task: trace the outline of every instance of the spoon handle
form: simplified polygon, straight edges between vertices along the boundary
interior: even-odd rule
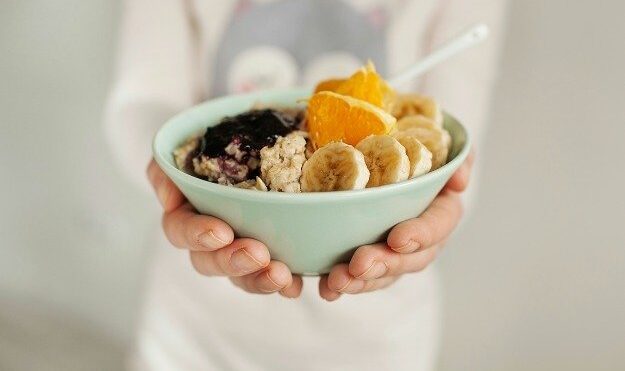
[[[449,41],[439,48],[415,64],[388,80],[389,84],[393,87],[396,88],[410,81],[451,57],[473,46],[478,44],[487,38],[489,33],[489,29],[487,25],[483,24],[477,24],[453,39]]]

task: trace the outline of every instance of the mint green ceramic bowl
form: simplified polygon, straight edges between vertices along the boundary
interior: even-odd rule
[[[172,151],[191,135],[219,122],[224,116],[233,115],[246,111],[255,103],[295,106],[311,94],[308,89],[291,89],[230,96],[209,101],[185,111],[172,118],[158,131],[153,142],[154,156],[157,162],[199,212],[217,217],[229,223],[239,236],[255,238],[265,243],[269,248],[272,258],[286,263],[294,273],[313,275],[327,273],[334,264],[348,260],[357,246],[383,240],[392,226],[404,220],[415,217],[423,212],[466,157],[470,146],[470,141],[466,131],[452,116],[445,115],[445,127],[451,135],[453,144],[448,163],[442,167],[418,178],[395,184],[362,190],[318,193],[281,193],[239,189],[211,183],[186,174],[175,167]]]

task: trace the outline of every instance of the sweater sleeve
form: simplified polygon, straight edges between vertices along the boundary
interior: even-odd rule
[[[114,82],[105,111],[105,134],[114,159],[132,182],[146,190],[148,185],[145,174],[145,170],[151,156],[151,139],[162,123],[175,113],[193,104],[197,96],[196,62],[197,64],[196,48],[197,38],[194,32],[193,21],[186,2],[182,0],[125,0],[124,5]]]

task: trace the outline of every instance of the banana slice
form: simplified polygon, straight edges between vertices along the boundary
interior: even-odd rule
[[[420,176],[429,172],[432,167],[432,154],[415,136],[404,136],[397,139],[402,146],[406,149],[406,152],[410,161],[410,173],[409,178],[411,179]]]
[[[433,99],[429,97],[415,94],[398,94],[391,106],[391,114],[398,119],[408,116],[420,114],[433,120],[440,127],[442,127],[443,121],[443,116],[442,111],[438,103]]]
[[[340,142],[334,142],[326,145],[315,151],[312,155],[304,164],[302,170],[302,175],[300,180],[302,192],[334,191],[363,189],[366,187],[370,174],[367,168],[363,154],[350,145]]]
[[[441,127],[432,119],[420,114],[417,115],[412,115],[406,116],[401,119],[397,121],[396,127],[396,131],[400,131],[421,127],[432,129],[437,129]]]
[[[451,145],[451,137],[447,131],[441,127],[436,126],[436,124],[431,120],[425,117],[420,115],[410,116],[402,119],[402,123],[401,128],[397,128],[394,132],[401,131],[406,131],[412,129],[419,128],[436,131],[441,133],[443,139],[443,143],[449,148]]]
[[[431,170],[434,170],[440,167],[446,163],[451,141],[451,137],[449,136],[448,132],[443,129],[433,129],[420,127],[418,128],[413,128],[401,131],[393,134],[394,138],[401,138],[405,136],[413,137],[426,146],[428,150],[432,153],[432,166]]]
[[[374,187],[399,182],[408,179],[410,172],[410,160],[406,153],[406,149],[394,138],[388,135],[372,135],[358,142],[356,149],[363,153],[370,175],[367,187]]]

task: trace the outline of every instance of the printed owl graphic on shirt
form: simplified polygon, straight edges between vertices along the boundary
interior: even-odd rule
[[[297,86],[312,86],[320,80],[331,77],[348,76],[370,58],[382,74],[386,70],[385,9],[381,6],[363,10],[355,7],[342,0],[288,0],[266,1],[252,3],[248,0],[244,0],[239,3],[230,23],[226,28],[216,54],[212,92],[213,96],[245,92],[256,90]]]

